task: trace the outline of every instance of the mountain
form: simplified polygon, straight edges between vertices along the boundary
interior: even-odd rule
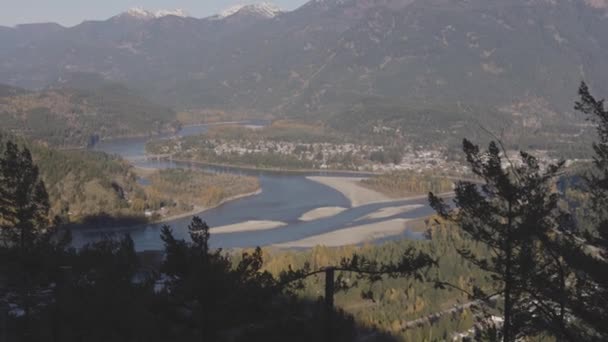
[[[168,16],[174,16],[183,18],[188,16],[185,11],[181,9],[169,10],[162,10],[152,11],[146,10],[142,8],[137,7],[128,10],[128,11],[119,15],[118,17],[127,18],[131,18],[141,20],[149,20],[162,18]]]
[[[281,12],[269,5],[254,5],[234,8],[222,14],[202,19],[140,11],[102,21],[88,21],[72,28],[24,26],[0,29],[0,81],[27,88],[40,88],[54,83],[67,72],[97,73],[106,79],[123,82],[163,104],[180,108],[217,109],[255,113],[318,115],[345,112],[365,99],[398,101],[404,104],[451,106],[455,108],[487,106],[511,116],[524,115],[541,104],[543,113],[569,112],[579,80],[584,79],[599,93],[608,93],[608,10],[607,2],[602,0],[313,0],[293,11]]]
[[[277,6],[269,3],[258,3],[260,4],[240,5],[233,6],[210,18],[216,20],[221,20],[232,17],[243,17],[248,16],[262,18],[273,18],[277,16],[282,13],[281,9]]]

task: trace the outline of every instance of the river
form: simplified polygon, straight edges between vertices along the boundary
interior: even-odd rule
[[[264,246],[289,242],[334,231],[340,229],[378,222],[386,219],[360,219],[383,208],[413,204],[420,204],[419,208],[390,218],[417,218],[430,215],[432,210],[423,199],[370,204],[348,209],[337,215],[308,222],[299,221],[300,216],[314,209],[322,207],[350,207],[350,201],[339,192],[329,187],[307,179],[307,176],[328,175],[324,172],[298,173],[248,170],[226,167],[214,167],[162,161],[145,160],[145,144],[148,138],[129,138],[100,142],[94,149],[112,154],[118,154],[136,166],[154,168],[192,167],[212,172],[223,172],[258,176],[262,192],[256,195],[229,202],[198,215],[212,227],[217,227],[255,220],[279,221],[287,224],[279,228],[250,232],[222,233],[212,233],[210,243],[212,247],[233,248]],[[163,224],[171,226],[177,238],[187,238],[187,226],[192,217],[187,217],[163,223],[156,223],[126,228],[102,229],[81,229],[73,232],[74,246],[80,246],[99,239],[108,234],[130,234],[138,251],[149,250],[159,250],[163,248],[159,233]],[[204,134],[210,126],[204,125],[184,127],[177,135],[183,136]],[[390,238],[420,238],[420,234],[407,232]],[[331,173],[332,177],[337,175],[347,177],[353,175]],[[259,122],[250,122],[246,124],[259,124]]]

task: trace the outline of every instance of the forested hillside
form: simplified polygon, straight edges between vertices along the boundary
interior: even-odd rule
[[[419,224],[419,229],[428,230],[429,240],[419,241],[404,240],[377,245],[368,245],[361,247],[328,248],[320,246],[308,251],[281,251],[265,250],[267,257],[265,268],[274,274],[278,274],[290,265],[296,269],[303,267],[306,262],[314,269],[330,266],[339,265],[342,259],[357,254],[381,264],[386,264],[398,259],[410,247],[426,253],[439,260],[438,266],[426,272],[420,282],[410,278],[389,278],[372,285],[363,281],[348,291],[337,293],[335,304],[354,316],[358,323],[368,328],[375,327],[390,333],[401,341],[443,341],[450,340],[459,332],[465,332],[471,328],[476,320],[468,305],[462,305],[472,302],[465,293],[452,289],[445,291],[434,287],[434,282],[439,280],[456,284],[466,291],[472,291],[474,286],[485,287],[484,273],[462,259],[455,248],[471,248],[475,253],[486,254],[485,250],[459,234],[457,228],[450,224],[433,217]],[[324,278],[320,277],[307,279],[305,290],[299,294],[305,298],[313,300],[321,293],[324,286]],[[348,284],[356,284],[357,274],[346,272],[342,275]],[[436,317],[424,319],[436,313],[441,313]],[[361,296],[369,292],[373,297]]]
[[[132,207],[133,200],[145,200],[145,196],[137,181],[137,177],[132,171],[132,167],[121,159],[102,153],[86,151],[60,151],[38,143],[33,143],[23,139],[17,139],[22,146],[26,146],[31,150],[34,160],[39,166],[42,178],[46,185],[51,205],[51,214],[60,216],[65,222],[77,221],[88,216],[103,214],[111,214],[119,216],[143,215],[143,212],[136,212]],[[7,141],[16,137],[4,134],[0,136],[0,141],[2,152]]]
[[[125,136],[148,136],[175,129],[179,126],[175,120],[175,111],[152,103],[136,94],[131,90],[118,84],[101,83],[87,88],[53,88],[37,92],[4,86],[0,87],[0,117],[3,122],[2,128],[13,133],[25,136],[34,140],[47,142],[56,146],[80,147],[94,144],[101,139]]]
[[[196,213],[201,210],[219,205],[227,200],[253,194],[261,188],[257,177],[239,175],[206,173],[201,171],[184,169],[167,169],[150,172],[144,172],[144,176],[150,185],[143,186],[147,198],[147,202],[137,203],[139,207],[157,211],[163,207],[166,211],[166,215],[170,216],[186,212]]]
[[[594,132],[582,116],[570,113],[565,116],[548,108],[548,102],[537,100],[499,108],[485,105],[464,105],[460,104],[442,105],[431,103],[397,101],[385,98],[358,100],[348,108],[324,118],[329,128],[348,134],[381,141],[394,141],[417,145],[450,148],[456,155],[460,149],[461,137],[466,136],[480,142],[488,142],[493,139],[492,134],[499,134],[502,141],[508,148],[516,150],[543,150],[550,151],[552,155],[567,158],[578,158],[591,156],[591,143],[594,138]]]
[[[4,150],[4,146],[8,140],[13,139],[30,149],[34,160],[39,167],[42,179],[45,183],[49,197],[51,216],[58,216],[62,223],[67,223],[109,226],[116,224],[134,224],[161,219],[191,211],[196,212],[216,205],[232,197],[252,193],[260,186],[255,178],[240,176],[218,175],[189,170],[168,170],[145,172],[141,175],[147,182],[140,182],[140,174],[128,162],[116,156],[85,150],[59,150],[10,135],[0,133],[0,152]]]

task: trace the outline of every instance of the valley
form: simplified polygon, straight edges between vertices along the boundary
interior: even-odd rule
[[[189,2],[186,9],[126,8],[123,1],[77,6],[65,0],[54,1],[2,6],[10,16],[36,14],[45,21],[0,26],[0,342],[63,341],[219,341],[437,342],[446,341],[556,342],[603,341],[608,340],[608,205],[608,112],[600,96],[608,93],[608,0],[280,0],[289,10],[273,4],[223,0],[227,8],[219,11],[217,2]],[[142,0],[149,6],[174,5],[178,2]],[[70,16],[70,25],[46,22]]]
[[[430,208],[425,203],[424,197],[396,198],[369,190],[373,195],[371,200],[358,197],[366,191],[353,174],[327,170],[292,172],[210,165],[165,159],[145,158],[145,148],[150,145],[149,139],[138,138],[103,142],[95,146],[97,150],[121,155],[133,165],[151,171],[157,169],[180,174],[188,171],[168,171],[183,168],[215,173],[220,177],[231,177],[237,175],[257,178],[260,185],[260,192],[252,196],[228,202],[200,213],[211,226],[219,228],[211,230],[211,244],[216,247],[229,248],[239,248],[274,245],[330,232],[363,224],[369,224],[367,231],[359,234],[359,242],[369,242],[379,239],[406,237],[417,238],[418,234],[409,231],[406,224],[386,231],[382,222],[401,217],[420,218],[430,213]],[[97,225],[73,232],[76,246],[98,239],[109,232],[120,233],[128,232],[134,238],[136,250],[157,250],[162,245],[158,233],[162,224],[170,224],[178,237],[187,236],[186,226],[192,215],[154,224],[141,224],[129,227],[105,227]],[[151,143],[203,137],[214,134],[215,128],[235,130],[234,124],[229,123],[224,125],[200,126],[187,127],[176,137],[167,136],[162,140],[153,139]],[[356,182],[349,185],[352,190],[345,192],[340,188],[334,188],[307,176],[326,176],[328,171],[339,180]],[[307,212],[326,207],[341,207],[347,210],[307,219],[301,219]],[[409,204],[421,205],[409,210],[398,210],[389,215],[376,217],[372,214],[380,209]],[[197,201],[202,198],[189,190],[178,197],[195,195]],[[254,121],[241,123],[241,127],[258,126]],[[190,190],[191,179],[182,183]],[[242,227],[242,229],[223,229],[227,227]],[[248,226],[260,228],[251,230]],[[259,132],[259,127],[252,132]]]

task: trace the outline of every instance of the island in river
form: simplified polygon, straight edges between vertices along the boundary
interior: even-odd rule
[[[184,216],[189,216],[220,205],[229,201],[257,194],[260,190],[260,184],[256,177],[241,175],[210,173],[199,170],[178,168],[156,170],[136,168],[136,173],[143,179],[140,183],[145,193],[145,201],[134,205],[154,221],[166,221]]]

